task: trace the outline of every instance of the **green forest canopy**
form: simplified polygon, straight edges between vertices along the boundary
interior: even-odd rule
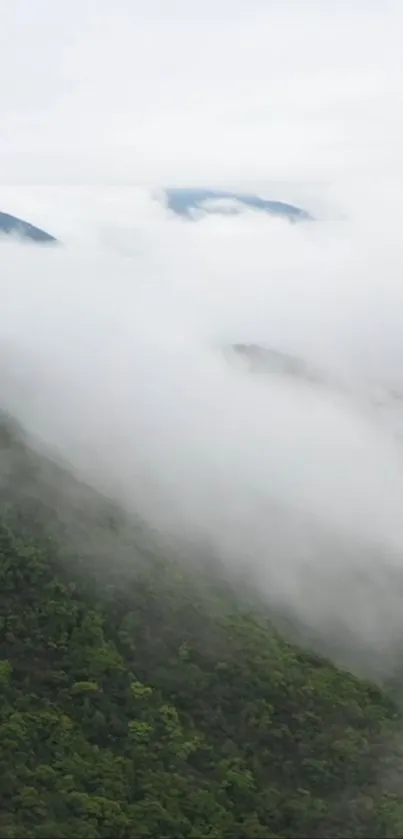
[[[57,470],[33,454],[5,427],[1,436],[0,615],[0,837],[66,839],[72,837],[128,839],[139,837],[229,837],[403,837],[403,812],[401,739],[402,721],[399,701],[377,687],[336,669],[328,661],[289,644],[275,633],[268,618],[236,598],[229,586],[149,550],[137,529],[127,531],[107,506],[84,490],[56,489]]]

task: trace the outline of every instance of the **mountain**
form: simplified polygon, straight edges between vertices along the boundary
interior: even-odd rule
[[[7,213],[0,212],[0,235],[16,235],[24,239],[26,239],[36,243],[56,243],[57,241],[55,237],[25,221]]]
[[[282,376],[288,376],[308,382],[318,384],[323,381],[323,376],[318,371],[310,369],[306,362],[296,356],[273,349],[254,344],[237,343],[233,345],[229,349],[237,358],[245,363],[247,369],[253,372],[260,373],[274,374]]]
[[[282,216],[293,222],[312,219],[310,214],[306,211],[290,204],[264,199],[258,196],[251,194],[235,193],[230,191],[199,188],[187,188],[171,187],[165,189],[165,196],[168,207],[177,214],[191,218],[198,212],[202,211],[212,213],[229,213],[236,214],[247,208],[257,210],[271,215]]]
[[[396,695],[338,669],[321,657],[286,642],[274,630],[266,613],[236,592],[227,580],[158,551],[139,525],[125,520],[113,507],[28,448],[15,427],[5,421],[0,426],[0,836],[27,839],[58,837],[169,839],[276,839],[388,837],[395,839],[403,835],[401,708]]]

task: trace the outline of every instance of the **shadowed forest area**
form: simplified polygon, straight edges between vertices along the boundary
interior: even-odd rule
[[[0,837],[66,839],[134,839],[138,837],[236,839],[247,837],[401,837],[403,833],[401,714],[398,684],[377,686],[337,669],[323,657],[288,643],[277,634],[265,612],[237,594],[230,582],[159,552],[145,528],[126,522],[118,511],[28,448],[10,423],[2,424],[0,456]]]

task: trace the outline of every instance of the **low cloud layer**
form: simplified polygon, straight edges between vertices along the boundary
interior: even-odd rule
[[[0,138],[1,207],[47,229],[65,243],[52,251],[0,241],[2,304],[0,315],[0,390],[2,406],[19,420],[35,442],[70,464],[83,478],[179,540],[213,550],[226,565],[256,582],[269,601],[285,606],[317,630],[341,629],[379,654],[399,643],[403,628],[399,598],[403,570],[403,473],[402,426],[403,363],[401,201],[403,170],[400,159],[403,128],[397,119],[402,86],[396,38],[402,14],[395,4],[340,4],[330,13],[319,3],[252,4],[248,8],[206,3],[197,19],[177,3],[178,17],[167,19],[157,3],[147,20],[134,5],[119,0],[113,13],[99,2],[96,20],[88,1],[80,15],[73,1],[62,24],[53,6],[42,0],[35,14],[39,60],[37,86],[21,72],[6,97],[9,133]],[[154,197],[162,182],[255,188],[269,198],[294,202],[316,215],[318,221],[294,225],[249,211],[236,217],[211,217],[193,223],[174,218]],[[251,343],[298,356],[321,375],[322,386],[296,378],[249,372],[223,352],[232,343]],[[45,35],[45,23],[64,47],[56,56]],[[15,63],[16,55],[8,46],[0,61]],[[46,75],[45,60],[56,62],[57,73]],[[16,33],[16,21],[9,14],[6,24]],[[128,37],[136,31],[137,53]]]
[[[60,249],[50,250],[3,242],[1,391],[3,406],[21,422],[36,442],[69,463],[80,476],[122,503],[129,512],[142,515],[167,535],[216,553],[221,562],[259,584],[269,601],[284,605],[313,626],[339,625],[354,632],[362,641],[382,647],[396,641],[403,626],[396,580],[403,576],[403,462],[398,430],[403,418],[398,397],[403,393],[400,267],[402,262],[391,224],[369,215],[362,220],[294,224],[248,212],[238,217],[212,217],[192,224],[172,218],[140,191],[127,192],[114,196],[113,213],[101,216],[95,196],[87,194],[86,213],[94,220],[80,231],[80,194],[72,190],[68,198],[76,216],[76,234]],[[235,342],[255,343],[299,357],[321,374],[321,386],[299,378],[247,371],[223,350]]]

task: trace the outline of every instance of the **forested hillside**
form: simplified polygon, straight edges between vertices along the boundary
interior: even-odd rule
[[[252,612],[225,583],[148,548],[142,528],[129,526],[107,505],[73,483],[62,485],[58,471],[32,453],[4,426],[0,448],[2,520],[0,534],[0,837],[61,838],[212,837],[403,837],[402,757],[400,753],[402,722],[398,701],[377,687],[338,670],[325,660],[292,646],[278,636],[264,615]]]

